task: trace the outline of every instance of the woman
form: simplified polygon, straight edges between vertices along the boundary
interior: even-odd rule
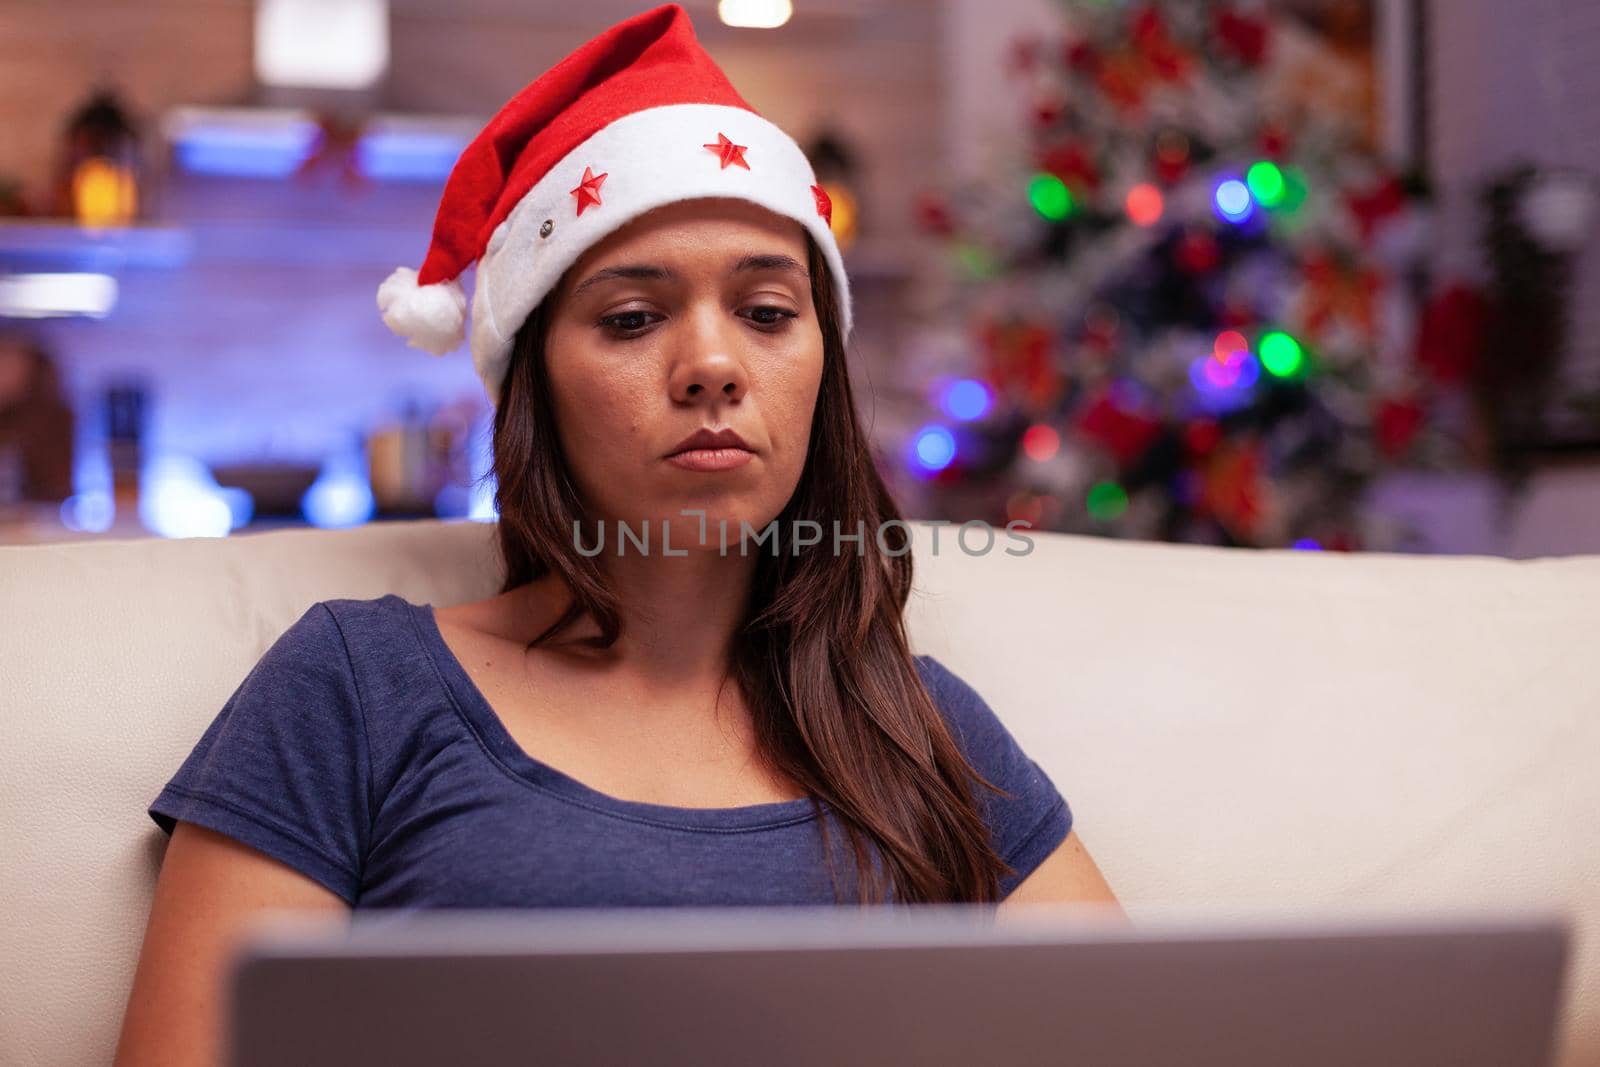
[[[857,423],[845,360],[849,295],[815,176],[790,139],[737,100],[698,45],[680,8],[669,4],[615,26],[534,83],[493,120],[451,174],[423,273],[397,272],[380,298],[388,322],[431,351],[448,351],[465,319],[452,279],[477,259],[472,354],[496,409],[493,440],[505,581],[498,596],[442,609],[392,596],[315,604],[267,651],[149,811],[171,834],[119,1049],[119,1063],[164,1062],[216,1044],[217,978],[237,924],[264,905],[325,909],[1084,900],[1121,910],[1072,831],[1067,803],[971,688],[931,657],[910,654],[901,620],[912,574],[906,539]],[[800,520],[867,537],[795,551]],[[618,525],[652,539],[616,543]]]

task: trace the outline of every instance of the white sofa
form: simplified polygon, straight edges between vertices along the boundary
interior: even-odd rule
[[[1253,551],[1038,535],[1031,555],[964,555],[946,527],[934,552],[931,526],[917,525],[918,590],[908,614],[915,650],[936,654],[980,691],[1067,795],[1080,834],[1135,920],[1168,905],[1278,910],[1553,905],[1572,915],[1576,937],[1558,1036],[1561,1066],[1600,1062],[1600,555],[1533,560]],[[499,578],[491,525],[420,520],[339,531],[283,531],[218,540],[101,542],[0,548],[0,707],[4,714],[0,887],[0,1063],[17,1066],[107,1063],[113,1049],[165,840],[144,809],[260,654],[313,601],[390,593],[442,605],[492,594]]]

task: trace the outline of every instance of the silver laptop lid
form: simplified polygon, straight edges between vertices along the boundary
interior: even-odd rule
[[[910,908],[583,909],[507,912],[356,912],[351,919],[278,913],[262,916],[239,955],[229,981],[229,1062],[239,1067],[525,1063],[546,1064],[844,1065],[1073,1064],[1207,1067],[1376,1064],[1488,1067],[1549,1063],[1570,936],[1568,920],[1552,911],[1414,915],[1142,916],[1133,929],[1101,921],[1097,910],[1073,905],[1026,905],[997,912],[983,906],[939,905]]]

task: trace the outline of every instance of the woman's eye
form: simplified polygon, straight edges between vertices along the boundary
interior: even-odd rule
[[[600,325],[604,327],[610,327],[612,331],[625,335],[635,335],[641,332],[648,324],[647,319],[650,313],[638,310],[619,313],[600,319]]]
[[[771,312],[777,316],[773,318],[758,318],[754,320],[759,325],[772,332],[787,325],[787,321],[796,317],[796,313],[780,307],[772,306],[761,306],[752,310],[757,314]]]
[[[614,313],[599,320],[599,326],[608,329],[613,335],[623,339],[640,336],[649,326],[652,313],[640,310]],[[778,306],[759,306],[751,310],[750,320],[764,332],[777,332],[785,328],[790,320],[797,317],[797,313]]]

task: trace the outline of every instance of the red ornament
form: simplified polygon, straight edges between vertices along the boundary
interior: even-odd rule
[[[1099,71],[1101,63],[1101,54],[1093,45],[1085,41],[1069,39],[1063,43],[1061,57],[1064,63],[1070,68],[1092,76]]]
[[[914,214],[918,225],[923,231],[947,238],[954,232],[955,226],[947,204],[943,197],[933,192],[926,191],[917,195],[914,202]]]
[[[1267,487],[1263,479],[1264,459],[1261,444],[1256,440],[1245,440],[1237,443],[1225,443],[1213,453],[1206,463],[1202,501],[1204,513],[1212,515],[1240,542],[1253,542],[1267,506]]]
[[[1213,236],[1202,230],[1191,230],[1186,233],[1178,243],[1175,254],[1176,261],[1180,268],[1191,274],[1203,274],[1214,270],[1220,262],[1220,250]]]
[[[1152,45],[1146,52],[1146,59],[1157,76],[1168,82],[1180,82],[1186,79],[1193,65],[1193,56],[1168,39]]]
[[[1140,10],[1133,19],[1131,34],[1138,57],[1142,60],[1148,72],[1165,81],[1179,81],[1187,74],[1193,58],[1172,39],[1164,16],[1155,6],[1149,5]]]
[[[1042,129],[1048,129],[1052,127],[1058,122],[1066,107],[1066,99],[1058,95],[1051,95],[1037,99],[1034,104],[1034,121],[1037,128]]]
[[[1201,418],[1188,423],[1183,432],[1184,443],[1190,455],[1199,458],[1208,455],[1215,449],[1222,439],[1222,433],[1220,425],[1215,419]]]
[[[1037,324],[1024,320],[1006,321],[989,318],[984,320],[978,328],[979,338],[986,355],[984,377],[1001,391],[1013,396],[1024,411],[1045,411],[1057,398],[1064,383],[1051,355],[1052,333]]]
[[[1063,142],[1045,151],[1039,162],[1043,170],[1058,177],[1075,193],[1096,191],[1099,187],[1100,177],[1098,169],[1082,144],[1075,142]]]
[[[1242,15],[1226,6],[1214,11],[1213,32],[1222,50],[1238,59],[1247,66],[1258,67],[1266,57],[1269,36],[1268,25],[1264,19]]]
[[[819,184],[810,187],[814,195],[818,214],[831,226],[831,199],[824,188]]]
[[[1137,115],[1143,108],[1148,71],[1146,63],[1137,53],[1124,52],[1107,58],[1099,67],[1096,74],[1096,84],[1105,97],[1125,115],[1131,117]]]
[[[1347,195],[1346,200],[1348,208],[1356,218],[1363,239],[1367,239],[1383,220],[1397,213],[1404,207],[1405,197],[1403,189],[1398,179],[1390,176],[1368,189]]]
[[[586,207],[592,205],[599,206],[601,202],[599,195],[599,188],[608,174],[593,175],[591,167],[586,166],[583,178],[578,187],[569,192],[578,198],[576,214],[581,216]]]
[[[1227,328],[1238,329],[1251,326],[1255,324],[1257,317],[1251,305],[1245,301],[1231,300],[1224,304],[1219,317],[1222,325]]]
[[[1286,156],[1289,149],[1290,139],[1289,132],[1282,127],[1275,124],[1270,124],[1263,127],[1259,135],[1259,143],[1262,153],[1271,159],[1280,160]]]
[[[1159,419],[1126,410],[1115,403],[1115,392],[1109,385],[1101,388],[1099,394],[1075,420],[1075,428],[1086,437],[1098,442],[1111,452],[1121,467],[1127,467],[1142,456],[1160,434],[1161,424]]]
[[[1143,50],[1154,44],[1168,40],[1167,25],[1161,13],[1154,5],[1147,5],[1139,10],[1134,16],[1130,28],[1133,39]]]
[[[1394,460],[1402,456],[1415,438],[1424,421],[1424,411],[1417,398],[1409,396],[1383,398],[1378,402],[1374,417],[1375,435],[1380,448],[1386,458]]]
[[[1304,328],[1308,334],[1321,334],[1334,320],[1343,319],[1371,336],[1376,328],[1377,300],[1385,284],[1385,277],[1375,270],[1337,261],[1323,249],[1312,249],[1304,255],[1301,266],[1305,287],[1305,300],[1302,310]]]
[[[720,155],[720,169],[726,169],[730,164],[736,164],[747,170],[751,169],[743,156],[743,152],[749,147],[735,144],[728,139],[725,134],[718,132],[718,142],[702,145],[708,149]]]
[[[1157,177],[1163,184],[1172,185],[1179,181],[1188,171],[1190,164],[1190,147],[1188,139],[1181,131],[1168,129],[1158,134],[1155,140],[1153,156],[1153,166]]]
[[[1463,383],[1470,379],[1482,359],[1482,344],[1489,312],[1488,300],[1480,290],[1461,282],[1456,282],[1428,301],[1422,312],[1415,349],[1415,362],[1440,384],[1449,386]]]

